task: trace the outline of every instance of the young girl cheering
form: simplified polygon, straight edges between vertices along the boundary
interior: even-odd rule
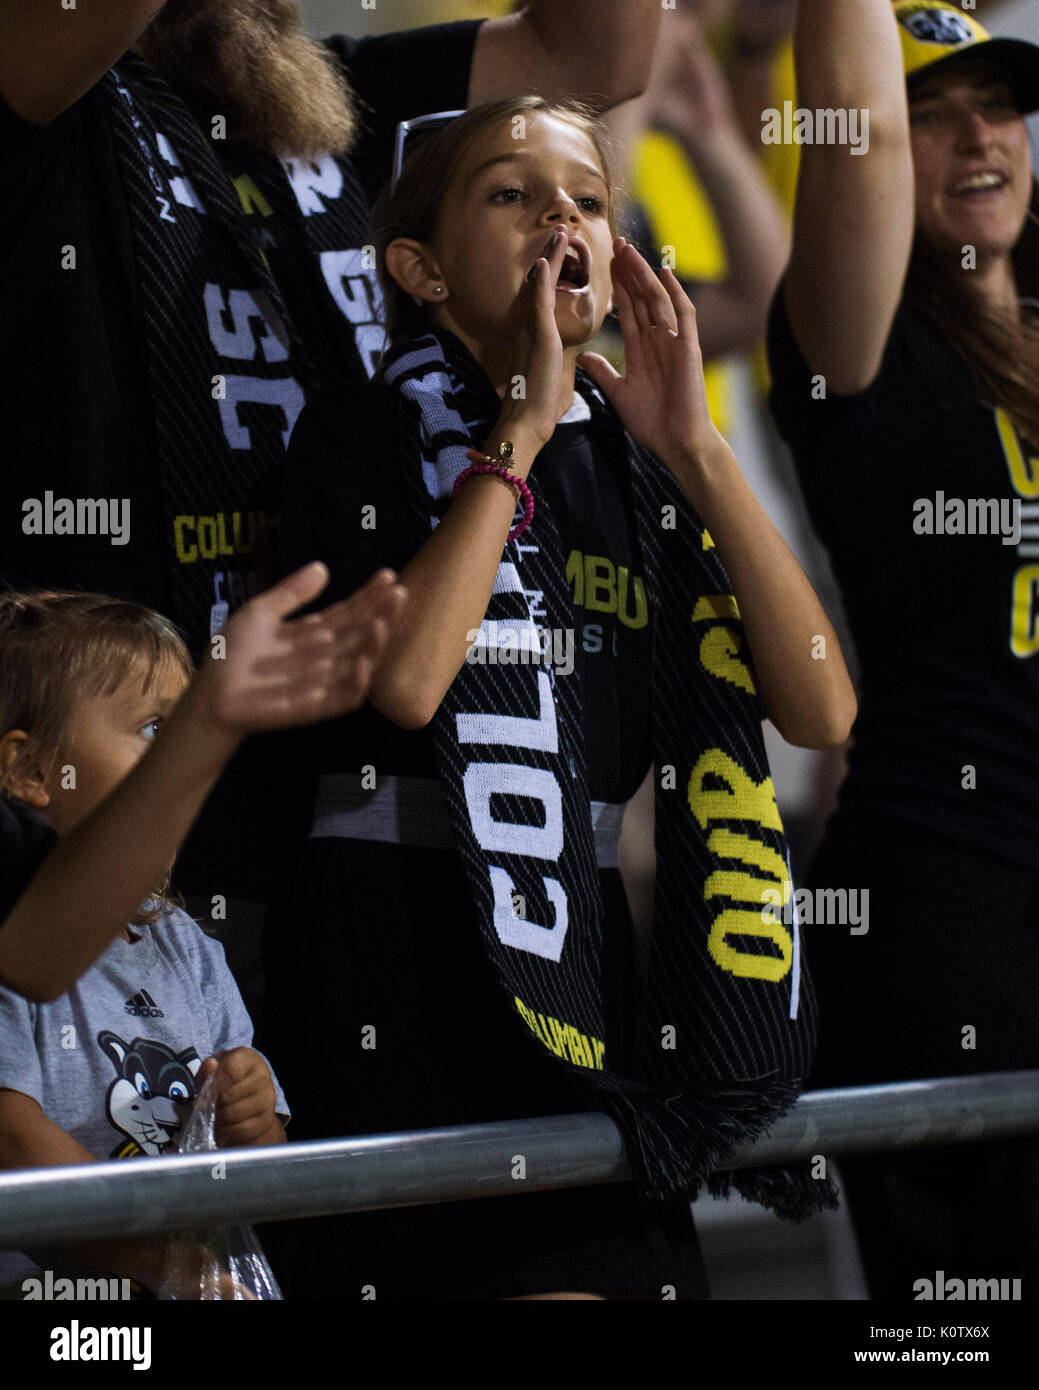
[[[807,580],[759,506],[707,412],[693,309],[670,270],[659,279],[614,230],[612,188],[598,128],[579,111],[529,97],[482,106],[447,124],[411,155],[381,209],[379,249],[391,344],[371,390],[317,400],[303,412],[292,441],[285,519],[287,551],[322,554],[343,592],[395,556],[408,600],[363,710],[320,734],[324,775],[289,929],[274,934],[271,982],[283,988],[278,1055],[306,1135],[371,1132],[605,1109],[621,1124],[637,1183],[366,1214],[298,1230],[281,1272],[290,1290],[408,1298],[706,1296],[687,1199],[715,1165],[792,1103],[811,1058],[812,1009],[789,912],[789,866],[760,732],[765,713],[793,743],[822,748],[846,739],[856,701],[833,632]],[[637,952],[616,861],[620,812],[655,763],[658,871],[652,948]],[[797,1171],[738,1175],[739,1187],[791,1216],[827,1203],[830,1190]],[[598,331],[614,297],[626,341],[626,376],[579,349]],[[520,1184],[529,1173],[508,1154],[502,1170]]]

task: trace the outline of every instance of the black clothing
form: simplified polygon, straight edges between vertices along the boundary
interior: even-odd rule
[[[830,554],[861,663],[860,709],[839,806],[876,811],[935,830],[1023,867],[1039,868],[1039,562],[1025,531],[1017,548],[993,535],[916,533],[926,520],[925,502],[977,499],[1027,500],[1036,497],[1036,463],[1004,417],[982,403],[966,364],[925,318],[905,303],[898,309],[876,381],[858,396],[815,398],[819,391],[790,330],[781,289],[773,302],[768,343],[773,383],[771,405],[780,429],[791,446],[812,522]]]
[[[279,1075],[293,1104],[292,1139],[375,1133],[583,1112],[588,1105],[508,1006],[481,943],[462,864],[454,852],[324,838],[308,841],[296,889],[277,935],[292,946],[268,979],[268,1013],[285,1025],[277,1040]],[[364,1285],[375,1285],[377,1298],[490,1298],[559,1290],[660,1295],[662,1285],[674,1284],[679,1298],[706,1298],[706,1278],[688,1202],[647,1208],[628,1183],[351,1215],[320,1222],[278,1223],[263,1234],[287,1298],[361,1298]],[[631,923],[618,871],[600,871],[605,910],[603,993],[608,1004],[607,1039],[614,1046],[618,1010],[632,994]],[[364,1028],[374,1028],[374,1046],[363,1046]],[[387,923],[400,923],[400,930],[372,930]]]
[[[891,1081],[1039,1067],[1039,1037],[1035,1008],[1039,979],[1039,872],[1019,869],[922,827],[908,833],[897,820],[849,813],[833,817],[807,876],[808,886],[869,888],[868,932],[857,936],[841,925],[806,925],[807,950],[819,988],[821,1033],[826,1038],[813,1073],[814,1086],[865,1085]]]
[[[585,702],[589,795],[596,800],[625,802],[636,792],[650,763],[648,735],[650,638],[647,595],[633,540],[631,502],[625,483],[594,451],[587,420],[561,424],[536,461],[538,481],[547,494],[568,556],[567,572],[575,607],[574,659]],[[290,446],[283,528],[283,566],[288,572],[307,558],[321,558],[331,569],[330,584],[318,601],[321,606],[352,593],[384,564],[402,571],[422,541],[411,534],[402,510],[402,481],[398,474],[392,391],[381,387],[347,399],[334,393],[321,393],[302,413]],[[356,715],[320,730],[320,771],[357,770],[365,761],[395,774],[436,777],[431,733],[405,737],[367,703]],[[373,478],[353,478],[336,462],[353,454],[380,459],[380,468]],[[331,753],[329,739],[348,741]]]
[[[773,412],[791,447],[810,514],[834,564],[861,664],[860,710],[845,783],[805,882],[810,889],[868,893],[868,931],[852,933],[847,925],[805,925],[805,940],[819,999],[819,1045],[812,1086],[862,1085],[1039,1066],[1035,1003],[1039,980],[1039,746],[1035,726],[1039,680],[1039,553],[1023,528],[1016,548],[997,534],[949,534],[946,502],[990,499],[1019,502],[1026,521],[1037,465],[1003,413],[983,404],[967,366],[926,318],[904,302],[897,311],[879,374],[869,389],[849,398],[821,392],[794,340],[780,289],[773,304],[769,333]],[[839,1161],[873,1298],[913,1300],[915,1280],[926,1277],[1023,1276],[1025,1298],[1039,1298],[1039,1145],[1026,1141],[972,1144]]]
[[[7,403],[5,441],[8,452],[0,564],[7,584],[77,584],[135,598],[168,613],[172,610],[165,563],[167,541],[158,533],[161,481],[147,464],[153,456],[143,325],[125,195],[98,85],[45,126],[29,122],[0,102],[0,317],[6,328],[0,343],[0,375]],[[314,202],[320,192],[322,216],[339,217],[341,247],[359,251],[372,241],[366,206],[351,202],[343,215],[335,204],[352,195],[356,179],[370,203],[388,177],[396,122],[431,110],[464,105],[478,22],[465,22],[355,40],[339,34],[327,40],[363,104],[357,146],[335,161],[344,174],[338,199],[306,180],[307,170],[294,163],[295,185]],[[336,302],[353,330],[357,347],[343,374],[356,382],[374,369],[371,335],[378,299],[374,269],[362,269],[319,301],[313,280],[279,257],[277,217],[250,203],[246,213],[276,268],[276,275],[301,338],[312,341]],[[48,489],[60,497],[131,497],[134,524],[129,546],[113,548],[105,537],[26,537],[21,529],[23,493]],[[212,147],[226,162],[229,180],[254,173],[251,151],[231,141],[212,141]],[[61,269],[61,252],[75,248],[75,269]],[[277,162],[267,156],[266,177],[277,177]],[[149,70],[135,55],[128,55],[135,71]]]
[[[908,834],[900,821],[843,813],[833,818],[807,877],[810,888],[869,888],[869,931],[860,936],[837,924],[805,927],[806,947],[819,997],[820,1049],[811,1085],[819,1088],[1039,1068],[1039,1035],[1034,1002],[1039,995],[1039,876],[920,826]],[[877,1299],[912,1300],[914,1281],[942,1269],[951,1277],[1020,1277],[1024,1299],[1039,1299],[1039,1143],[1026,1139],[838,1159],[871,1291]]]
[[[56,841],[57,837],[53,829],[29,807],[18,801],[0,795],[0,926],[33,877],[40,864]]]
[[[316,838],[308,841],[291,901],[292,942],[270,975],[280,994],[268,1013],[284,1023],[275,1049],[293,1099],[295,1138],[378,1132],[585,1111],[588,1103],[509,1006],[483,946],[461,858],[457,852],[346,839]],[[290,1255],[283,1272],[291,1292],[307,1297],[321,1281],[348,1299],[373,1283],[380,1298],[506,1297],[557,1289],[657,1296],[671,1283],[681,1298],[706,1297],[706,1279],[687,1202],[650,1207],[626,1184],[354,1216],[336,1221],[324,1232],[271,1230],[269,1240]],[[595,449],[585,422],[561,425],[535,464],[572,561],[571,592],[586,600],[585,573],[594,574],[601,632],[577,631],[574,674],[555,678],[582,681],[586,727],[599,723],[589,750],[589,795],[598,800],[627,800],[648,768],[649,639],[629,497]],[[375,389],[362,409],[328,395],[305,409],[290,447],[283,534],[287,567],[315,552],[330,566],[333,593],[349,593],[385,563],[401,571],[420,544],[405,521],[391,392]],[[437,776],[430,729],[403,732],[369,705],[320,732],[320,771],[357,773],[368,763],[379,775]],[[605,910],[603,976],[607,1045],[618,1066],[631,1043],[639,998],[631,919],[619,871],[599,870]],[[385,462],[375,494],[338,464],[359,451]],[[611,610],[611,577],[628,602]],[[376,1046],[361,1048],[363,1027],[375,1026]],[[374,529],[362,525],[363,507],[374,507]],[[275,927],[270,943],[289,938]]]
[[[574,646],[585,704],[585,734],[590,796],[598,800],[626,802],[639,787],[651,760],[648,736],[651,660],[646,587],[632,543],[632,508],[623,481],[593,448],[586,422],[559,425],[548,448],[538,454],[537,477],[560,528],[575,609],[583,608],[586,621],[576,627]]]
[[[214,601],[238,605],[256,581],[260,538],[278,519],[264,501],[281,487],[274,477],[229,508],[206,506],[204,498],[180,517],[168,515],[170,480],[160,475],[144,310],[129,198],[107,109],[105,78],[53,121],[43,126],[24,120],[0,101],[0,380],[4,384],[6,467],[0,487],[0,581],[8,585],[88,588],[135,598],[179,620],[189,611],[175,585],[204,568],[211,577]],[[477,20],[357,40],[338,35],[328,40],[362,103],[360,137],[349,155],[283,162],[228,140],[209,141],[261,250],[268,257],[292,323],[324,378],[364,382],[382,345],[376,277],[362,250],[373,242],[368,206],[387,177],[396,122],[432,110],[465,107]],[[206,807],[178,862],[177,884],[186,891],[263,900],[280,860],[280,845],[291,836],[297,791],[278,741],[253,739],[233,762]],[[108,535],[34,535],[22,531],[25,495],[43,500],[49,491],[57,498],[128,498],[131,521],[129,544],[113,546]],[[127,53],[115,70],[162,135],[171,103],[181,100],[137,55]],[[216,370],[249,375],[248,347],[238,341],[246,331],[227,307],[207,329],[221,341],[228,364]],[[320,229],[321,261],[301,265],[291,254],[286,207]],[[156,155],[176,197],[167,214],[197,219],[206,235],[214,232],[193,206],[192,193],[160,144]],[[246,388],[236,423],[258,422],[271,404]],[[217,410],[209,373],[199,375],[198,416]],[[183,285],[170,284],[167,312],[192,313]],[[234,488],[240,444],[228,445],[226,474],[213,483]],[[207,644],[209,633],[195,625],[185,634],[196,656]],[[185,96],[177,117],[190,122],[194,99]],[[215,286],[228,305],[233,286]],[[208,316],[200,300],[192,312]]]

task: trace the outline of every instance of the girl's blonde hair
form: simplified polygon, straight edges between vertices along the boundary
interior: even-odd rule
[[[386,187],[378,198],[373,214],[377,267],[384,300],[384,317],[388,342],[430,331],[435,305],[417,305],[410,294],[400,288],[386,269],[385,252],[390,243],[401,236],[428,244],[437,234],[446,195],[467,149],[485,132],[504,121],[541,114],[569,123],[585,134],[594,146],[608,187],[607,212],[610,229],[617,236],[616,203],[606,132],[591,108],[577,101],[553,102],[532,95],[503,98],[476,106],[427,137],[416,140],[416,146],[404,160],[396,188]]]
[[[113,693],[137,664],[145,666],[143,689],[147,693],[160,670],[173,666],[190,678],[195,672],[187,647],[175,627],[158,613],[137,603],[95,593],[37,590],[29,592],[0,592],[0,734],[19,728],[29,736],[16,761],[29,764],[49,780],[66,761],[75,761],[67,742],[74,711],[83,699]],[[168,877],[153,893],[158,905],[139,914],[136,922],[150,923],[175,902]],[[0,795],[15,797],[7,788],[15,769],[14,764],[6,776],[0,775]]]

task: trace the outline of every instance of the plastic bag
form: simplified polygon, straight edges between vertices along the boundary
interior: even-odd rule
[[[281,1300],[283,1296],[251,1225],[214,1230],[177,1232],[167,1237],[167,1248],[158,1296],[165,1300]],[[219,1152],[215,1137],[216,1094],[214,1077],[210,1077],[203,1085],[195,1101],[191,1116],[181,1132],[178,1147],[181,1153]]]

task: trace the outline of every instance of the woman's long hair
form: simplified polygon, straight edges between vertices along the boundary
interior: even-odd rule
[[[1039,451],[1039,181],[1034,178],[1029,213],[1012,254],[1019,298],[1033,302],[1023,304],[1020,319],[985,307],[970,289],[969,272],[961,269],[957,251],[953,270],[949,253],[939,254],[916,232],[906,284],[906,299],[933,321],[969,366],[987,403],[1004,408],[1020,435],[1035,449]]]

